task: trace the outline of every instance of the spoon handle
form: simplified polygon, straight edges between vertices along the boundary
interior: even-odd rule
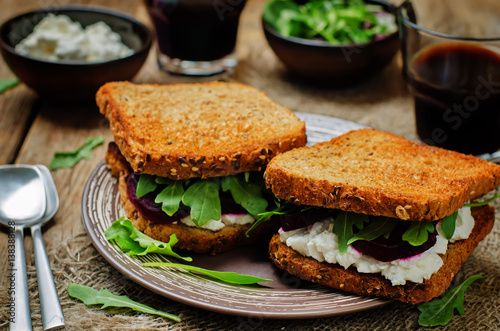
[[[43,325],[44,330],[62,326],[64,326],[64,317],[54,282],[52,273],[46,252],[42,237],[41,229],[40,225],[35,225],[31,227],[35,257],[40,302]]]
[[[28,290],[26,264],[26,260],[24,246],[24,234],[22,226],[15,226],[15,237],[14,266],[11,270],[14,283],[14,288],[10,288],[11,293],[10,320],[9,331],[15,331],[32,330],[31,315],[30,310]]]

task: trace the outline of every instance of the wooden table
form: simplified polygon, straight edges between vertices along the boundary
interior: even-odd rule
[[[98,255],[90,244],[81,220],[81,203],[83,188],[92,171],[103,159],[106,145],[112,138],[106,121],[93,103],[76,105],[49,102],[22,84],[0,95],[0,164],[43,164],[48,166],[55,152],[73,150],[82,145],[86,138],[104,135],[106,143],[92,151],[92,159],[82,161],[70,169],[62,169],[52,172],[60,197],[60,208],[53,220],[43,228],[43,237],[53,268],[60,267],[57,252],[63,242],[85,241],[90,254]],[[352,88],[337,90],[326,87],[312,86],[291,77],[269,48],[262,32],[259,18],[264,0],[250,0],[247,4],[241,18],[237,49],[239,64],[233,79],[256,87],[264,91],[277,102],[294,110],[339,117],[405,136],[411,139],[417,139],[414,127],[413,105],[401,75],[400,55],[379,74]],[[244,330],[254,328],[285,330],[303,329],[328,325],[333,328],[340,323],[353,329],[374,329],[374,324],[391,328],[411,328],[416,326],[417,309],[403,305],[388,305],[367,315],[360,313],[347,317],[302,321],[282,321],[242,320],[236,317],[214,314],[170,302],[168,307],[181,312],[191,324],[179,323],[163,320],[155,325],[170,329],[189,330],[195,324],[199,330],[238,329]],[[55,276],[61,298],[65,296],[63,308],[67,317],[68,330],[87,329],[107,329],[104,323],[114,322],[117,329],[144,327],[144,319],[137,316],[124,320],[93,307],[86,307],[81,303],[67,298],[65,287],[73,270],[71,266]],[[104,5],[130,13],[151,27],[149,18],[141,2],[133,0],[85,0],[79,1],[59,0],[56,4],[77,3]],[[153,49],[146,63],[133,82],[168,83],[176,80],[157,70]],[[21,0],[11,1],[3,0],[0,21],[42,5],[51,5],[50,1]],[[455,317],[454,326],[458,328],[467,320],[469,328],[495,320],[500,323],[499,301],[488,298],[497,310],[484,320],[470,312],[466,318]],[[0,328],[6,328],[7,277],[0,277]],[[34,263],[31,238],[26,234],[25,245],[30,282],[35,282]],[[36,329],[41,329],[38,295],[31,293],[33,320]],[[498,294],[500,280],[499,259],[491,263],[496,272],[488,282]],[[7,234],[3,228],[0,232],[0,252],[6,252]],[[0,64],[0,78],[13,77],[3,60]],[[393,312],[405,313],[410,322],[394,319]],[[7,254],[0,255],[0,270],[7,269]],[[67,245],[68,253],[79,257],[80,251],[72,251],[72,245]],[[79,307],[83,316],[72,315],[74,307]],[[111,271],[110,277],[120,278],[120,273]],[[479,294],[487,295],[490,288],[486,288]],[[123,293],[127,294],[132,290],[126,287]],[[495,231],[498,238],[499,232],[498,225]],[[221,323],[212,323],[214,318]],[[158,303],[163,299],[156,297]],[[69,321],[68,316],[75,316]]]

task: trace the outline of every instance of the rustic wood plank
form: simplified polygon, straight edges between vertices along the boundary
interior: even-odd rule
[[[0,95],[0,155],[0,163],[39,164],[49,165],[55,152],[74,150],[82,145],[86,138],[101,135],[106,136],[106,142],[110,141],[111,135],[106,122],[93,101],[81,104],[55,103],[41,98],[23,84],[12,90]],[[94,149],[91,161],[83,161],[71,169],[61,169],[53,173],[60,199],[60,208],[51,222],[42,229],[44,242],[48,251],[64,239],[84,231],[80,216],[81,197],[85,183],[94,167],[104,159],[104,145]],[[135,15],[143,9],[141,2],[133,0],[101,1],[77,1],[77,3],[107,6],[133,14],[141,19],[146,19],[144,13]],[[17,14],[49,3],[30,1],[17,1],[8,8],[14,8],[10,11],[0,11],[0,18],[10,17],[12,13]],[[28,265],[34,265],[31,237],[27,230],[25,240],[25,251]],[[0,251],[7,251],[7,230],[3,227],[0,233]],[[4,62],[0,61],[0,77],[7,76],[10,72]],[[7,257],[4,253],[0,259],[0,270],[7,270]],[[1,277],[0,284],[2,291],[7,287],[7,277]],[[58,1],[57,4],[75,3],[75,1]]]
[[[103,135],[106,143],[93,150],[91,160],[83,160],[71,169],[62,169],[52,172],[60,198],[60,208],[51,222],[43,227],[43,238],[48,251],[68,239],[85,232],[81,219],[81,202],[84,186],[91,173],[103,159],[107,143],[112,140],[108,124],[93,102],[78,105],[49,103],[22,84],[0,96],[0,164],[13,162],[20,163],[49,165],[55,152],[73,150],[82,145],[86,138]],[[401,64],[398,58],[378,76],[354,88],[340,91],[313,86],[290,78],[266,42],[261,29],[260,16],[264,0],[249,0],[241,17],[237,48],[240,63],[232,79],[250,84],[264,91],[277,102],[292,109],[344,118],[415,139],[412,101],[406,90],[404,82],[400,74]],[[30,9],[43,6],[79,3],[112,7],[130,13],[151,27],[151,23],[142,2],[134,0],[3,0],[0,21]],[[149,83],[161,83],[201,81],[197,79],[174,77],[158,71],[153,48],[146,64],[135,78],[134,82]],[[28,265],[34,264],[30,234],[26,234],[25,245]],[[280,329],[298,327],[308,322],[294,321],[280,321]],[[0,233],[0,251],[5,252],[7,244],[7,231],[3,227]],[[12,75],[4,63],[0,60],[0,78]],[[5,294],[8,279],[0,276],[0,294]],[[0,270],[7,270],[7,254],[0,256]],[[206,322],[204,314],[198,314],[195,321]],[[1,317],[5,310],[3,305],[0,311]],[[270,321],[266,321],[268,326],[273,325]],[[32,293],[32,300],[38,299]],[[4,325],[0,318],[0,328]],[[492,318],[499,318],[497,313]],[[235,318],[234,323],[241,320]],[[97,329],[99,321],[95,321]]]
[[[22,83],[20,85],[0,95],[0,146],[3,146],[0,150],[0,164],[6,164],[13,163],[21,146],[25,135],[37,111],[36,106],[36,94]],[[9,10],[0,10],[0,23],[21,13],[31,10],[36,6],[32,1],[23,0],[15,1],[10,0],[2,2],[3,8],[9,8]],[[10,78],[15,77],[4,61],[0,61],[0,78]]]

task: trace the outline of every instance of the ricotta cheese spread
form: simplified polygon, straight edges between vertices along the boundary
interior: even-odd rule
[[[121,42],[121,38],[119,34],[112,31],[110,27],[103,22],[98,22],[88,26],[84,30],[80,23],[72,21],[67,15],[61,15],[47,14],[35,27],[33,32],[16,45],[15,49],[19,54],[47,61],[73,60],[89,62],[97,62],[120,58],[130,55],[134,52]]]
[[[255,220],[255,218],[249,214],[223,214],[220,220],[211,220],[204,224],[201,228],[210,230],[217,231],[221,229],[225,226],[235,224],[241,225],[253,223]],[[190,226],[197,227],[197,226],[192,220],[190,216],[188,216],[180,220],[183,224]]]
[[[408,280],[419,284],[425,279],[429,279],[433,273],[439,270],[443,263],[440,255],[446,253],[448,241],[443,235],[439,224],[437,228],[438,234],[436,238],[436,244],[428,250],[416,256],[404,259],[400,259],[388,262],[382,262],[361,253],[349,246],[346,253],[340,255],[337,236],[333,232],[334,218],[327,218],[308,227],[286,232],[280,229],[280,240],[302,255],[314,258],[318,261],[339,264],[346,269],[353,265],[360,273],[380,273],[394,285],[404,285]],[[463,208],[459,210],[454,234],[450,242],[466,239],[470,234],[474,225],[474,220],[470,214],[470,208]]]

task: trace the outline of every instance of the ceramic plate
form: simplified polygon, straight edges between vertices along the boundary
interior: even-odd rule
[[[163,296],[194,307],[226,314],[262,318],[285,319],[295,319],[323,317],[355,312],[383,305],[390,301],[373,298],[365,298],[336,291],[314,284],[302,281],[295,277],[276,268],[269,260],[266,245],[257,245],[240,248],[234,251],[214,256],[199,255],[182,252],[181,255],[193,257],[193,265],[214,270],[236,272],[274,280],[253,286],[236,286],[218,282],[202,276],[175,270],[142,267],[142,262],[179,262],[172,258],[156,255],[132,258],[125,254],[115,245],[106,240],[104,233],[114,220],[126,215],[120,202],[116,179],[110,173],[103,162],[94,170],[85,187],[82,202],[82,218],[92,242],[101,255],[114,267],[128,277],[145,287]],[[327,140],[351,130],[361,128],[361,125],[336,118],[304,113],[296,113],[300,118],[305,121],[309,144]]]

